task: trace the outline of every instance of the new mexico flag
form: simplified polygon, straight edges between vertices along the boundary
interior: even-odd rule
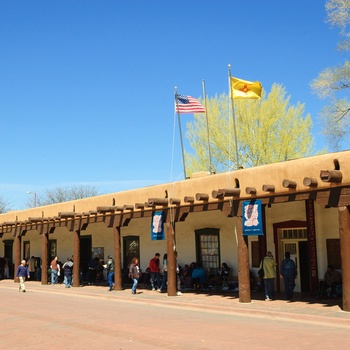
[[[230,77],[231,93],[231,98],[235,99],[242,98],[255,99],[259,99],[261,98],[262,86],[260,82],[253,82],[247,81],[233,77]]]

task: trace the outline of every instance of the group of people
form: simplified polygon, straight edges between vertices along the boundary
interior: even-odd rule
[[[263,277],[265,292],[265,300],[268,301],[275,299],[275,286],[276,268],[277,264],[273,257],[272,253],[269,251],[267,251],[266,256],[262,260],[260,264],[260,271],[263,271]],[[295,280],[297,276],[297,270],[295,262],[290,257],[290,252],[285,252],[285,258],[282,262],[280,271],[280,275],[284,282],[286,300],[292,300],[295,286]]]
[[[148,268],[150,275],[150,279],[151,287],[152,291],[164,292],[167,288],[168,276],[168,261],[167,254],[163,254],[162,267],[161,269],[160,253],[156,253],[154,257],[150,259]],[[133,284],[131,290],[132,294],[136,294],[136,289],[142,274],[139,265],[139,259],[136,257],[134,257],[131,262],[129,266],[129,278],[132,278]],[[177,279],[177,295],[182,295],[181,288],[181,284],[179,276],[179,266],[177,262],[177,252],[175,252]]]
[[[177,279],[177,295],[182,295],[181,290],[181,284],[189,285],[196,290],[204,288],[206,281],[206,272],[201,263],[186,264],[182,270],[177,261],[177,252],[175,252]],[[149,265],[151,289],[154,291],[163,292],[167,290],[168,272],[168,263],[167,254],[163,254],[162,267],[161,269],[160,254],[156,253],[154,257],[149,261]],[[265,295],[265,300],[268,301],[275,299],[275,288],[276,268],[277,264],[271,252],[267,251],[266,255],[261,261],[259,271],[263,271],[263,276]],[[283,279],[286,299],[291,300],[293,296],[297,274],[297,267],[289,252],[286,252],[280,268],[280,277]],[[66,262],[62,266],[57,256],[50,262],[51,274],[51,284],[54,285],[58,283],[58,277],[63,273],[64,278],[63,282],[66,288],[72,287],[73,273],[73,258],[68,257]],[[41,266],[41,259],[33,256],[29,260],[27,265],[26,260],[22,260],[16,271],[16,276],[20,279],[19,292],[25,292],[25,279],[28,278],[38,280],[37,272]],[[341,296],[341,275],[332,265],[328,265],[324,278],[322,293],[324,293],[329,297],[336,297]],[[139,259],[134,257],[129,266],[129,277],[133,282],[131,290],[132,294],[136,294],[136,290],[141,276],[141,271],[139,265]],[[107,262],[103,267],[107,272],[107,279],[110,292],[115,288],[114,276],[115,270],[114,260],[110,254]],[[97,270],[99,269],[99,258],[93,258],[89,264],[89,281],[93,284],[96,279]],[[221,269],[218,274],[222,279],[230,275],[230,269],[226,263],[222,263]]]
[[[63,273],[63,284],[64,282],[66,288],[70,288],[72,286],[73,278],[73,258],[68,257],[65,263],[62,265],[59,261],[58,257],[57,256],[51,261],[50,265],[51,271],[51,284],[54,285],[58,283],[58,279]]]
[[[265,290],[265,301],[273,300],[275,297],[275,288],[274,288],[276,273],[276,268],[277,264],[273,257],[272,253],[269,250],[266,255],[262,260],[260,264],[260,271],[263,270],[263,278]],[[286,299],[290,301],[293,297],[294,289],[296,285],[295,281],[297,277],[297,267],[289,252],[286,252],[280,268],[280,277],[283,279]],[[341,296],[341,275],[332,265],[328,265],[327,270],[324,276],[323,286],[321,292],[322,296],[324,294],[329,297],[337,297]]]

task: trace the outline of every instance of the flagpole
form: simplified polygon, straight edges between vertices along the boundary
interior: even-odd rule
[[[231,101],[232,116],[233,120],[234,132],[235,144],[236,160],[236,164],[238,170],[240,167],[239,161],[238,144],[236,128],[236,120],[234,106],[234,102],[232,97],[231,86],[231,66],[229,63],[228,68],[228,73],[229,85],[229,89]]]
[[[202,80],[202,84],[203,92],[205,103],[205,112],[207,128],[207,135],[208,151],[209,167],[209,171],[211,175],[212,173],[211,156],[210,144],[209,131],[209,124],[207,108],[207,101],[205,85],[205,80]]]
[[[187,178],[185,162],[184,149],[182,135],[182,131],[180,118],[180,114],[178,111],[177,91],[177,87],[175,87],[175,95],[176,107],[178,119],[179,128],[180,138],[181,147],[182,155],[183,169],[184,173],[184,177],[185,179]]]

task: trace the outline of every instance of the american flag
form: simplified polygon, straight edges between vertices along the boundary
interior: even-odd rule
[[[205,109],[199,102],[199,101],[194,98],[190,96],[176,94],[175,97],[175,110],[176,112],[181,114],[190,113],[205,113]]]

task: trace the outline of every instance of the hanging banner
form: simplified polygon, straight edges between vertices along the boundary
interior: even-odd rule
[[[243,214],[242,212],[243,236],[254,236],[263,235],[262,218],[262,200],[252,200],[250,201],[242,201],[242,208]]]
[[[157,211],[159,212],[155,212],[152,214],[151,233],[151,239],[154,240],[163,240],[165,239],[164,232],[164,212],[162,211]]]

